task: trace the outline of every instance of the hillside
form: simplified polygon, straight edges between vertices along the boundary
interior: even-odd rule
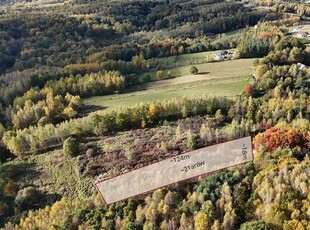
[[[0,229],[75,229],[170,230],[174,229],[221,230],[267,230],[308,230],[310,225],[310,49],[305,25],[310,14],[310,6],[299,1],[282,2],[262,1],[247,2],[215,0],[182,0],[130,1],[118,0],[104,1],[90,0],[52,1],[1,1],[0,9]],[[208,146],[213,146],[247,136],[252,136],[253,161],[184,180],[108,205],[96,188],[95,183],[174,157]],[[231,159],[231,153],[222,151],[220,155]],[[157,175],[163,180],[168,177],[159,171]],[[150,176],[144,180],[150,182],[156,177]],[[292,30],[298,27],[304,33]]]

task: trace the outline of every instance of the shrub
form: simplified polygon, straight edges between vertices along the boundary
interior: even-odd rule
[[[167,78],[171,78],[172,76],[170,69],[167,73]]]
[[[182,137],[182,130],[180,124],[179,124],[176,129],[175,134],[177,140],[181,139]]]
[[[146,74],[143,78],[143,82],[150,82],[152,79],[150,75],[148,74]]]
[[[15,197],[18,189],[18,184],[11,180],[5,185],[5,186],[3,190],[4,195],[8,196],[9,197]]]
[[[128,160],[130,160],[134,158],[137,154],[137,152],[131,147],[127,147],[125,150],[125,155]]]
[[[9,207],[5,202],[1,201],[0,202],[0,217],[4,217],[9,211]]]
[[[259,221],[247,222],[243,223],[240,227],[240,230],[266,230],[273,229],[269,226],[265,222],[261,220]]]
[[[63,149],[64,153],[72,157],[74,157],[78,155],[80,151],[79,144],[76,140],[75,138],[71,137],[67,138],[63,143]]]
[[[252,85],[251,84],[247,84],[244,88],[244,90],[245,94],[250,95],[252,94]]]
[[[92,148],[89,148],[86,152],[87,157],[91,157],[95,155],[96,155],[96,149]]]
[[[159,69],[156,73],[156,78],[157,80],[161,80],[164,79],[165,75],[164,77],[164,72],[160,70]]]
[[[198,70],[196,66],[190,66],[189,71],[190,73],[196,75],[198,72]]]
[[[218,109],[215,114],[215,118],[218,123],[223,122],[225,118],[225,117],[222,113],[221,109]]]
[[[197,147],[197,137],[193,134],[191,130],[188,130],[187,135],[187,147],[190,149],[196,149]]]
[[[15,198],[15,204],[20,210],[24,210],[31,209],[37,207],[41,200],[42,196],[41,192],[39,191],[35,188],[31,186],[26,188],[25,188],[18,191],[17,195]]]

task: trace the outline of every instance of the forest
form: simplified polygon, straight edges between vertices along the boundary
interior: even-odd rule
[[[310,51],[308,38],[300,38],[287,32],[305,22],[310,12],[309,6],[300,1],[259,1],[255,2],[212,0],[166,0],[146,1],[49,0],[45,1],[4,1],[0,6],[0,229],[73,229],[172,230],[176,229],[247,230],[309,230],[310,221]],[[245,136],[252,136],[254,155],[253,162],[226,169],[164,187],[108,206],[93,185],[97,178],[106,179],[182,153]],[[234,62],[226,57],[217,61],[212,56],[220,51],[226,54],[231,53],[233,59],[253,61],[250,74],[242,75],[241,90],[236,96],[226,96],[224,87],[220,95],[213,95],[206,90],[203,94],[190,94],[183,97],[174,97],[120,106],[115,109],[90,107],[86,113],[86,100],[110,100],[134,93],[145,95],[158,88],[170,88],[175,91],[192,87],[192,79],[210,77],[210,73],[201,70],[204,65]],[[191,80],[168,86],[159,85],[166,81],[185,78]],[[188,68],[187,76],[173,74],[180,66]],[[196,84],[209,83],[210,79],[203,79]],[[240,78],[226,77],[234,82]],[[224,81],[224,79],[214,77],[214,81]],[[202,52],[209,53],[200,60]]]

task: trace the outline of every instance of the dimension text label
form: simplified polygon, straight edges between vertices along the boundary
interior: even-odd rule
[[[118,176],[98,183],[96,185],[98,189],[103,196],[108,205],[109,204],[135,196],[155,189],[181,181],[208,173],[225,168],[248,162],[253,160],[251,137],[246,137],[214,145],[176,156],[167,159]]]

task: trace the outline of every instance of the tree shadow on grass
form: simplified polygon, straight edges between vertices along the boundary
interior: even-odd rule
[[[104,110],[108,108],[107,106],[90,105],[84,105],[82,108],[81,112],[80,113],[80,117],[86,116],[87,115],[92,112],[94,112],[100,110]]]
[[[42,201],[41,207],[45,207],[46,205],[50,205],[54,204],[57,200],[58,202],[62,197],[62,196],[56,193],[47,193],[43,196],[46,198]]]
[[[14,156],[7,148],[0,144],[0,162],[4,162],[3,163],[10,160],[14,158]]]
[[[198,75],[205,75],[211,73],[207,71],[202,71],[204,72],[198,72]]]
[[[35,163],[19,162],[9,162],[0,166],[0,178],[5,178],[16,181],[22,181],[20,180],[27,182],[29,178],[37,177],[38,173],[35,169]]]

